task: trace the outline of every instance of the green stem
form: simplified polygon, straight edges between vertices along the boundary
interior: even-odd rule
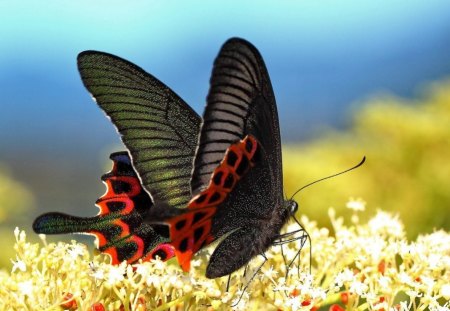
[[[191,294],[187,294],[189,295],[186,295],[171,301],[167,303],[165,303],[158,307],[152,310],[155,311],[159,311],[166,310],[173,306],[174,306],[179,303],[182,302],[189,300],[191,298]]]

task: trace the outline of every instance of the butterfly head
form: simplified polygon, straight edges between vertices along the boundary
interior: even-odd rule
[[[290,216],[294,216],[298,209],[298,203],[292,199],[285,201],[285,206]]]

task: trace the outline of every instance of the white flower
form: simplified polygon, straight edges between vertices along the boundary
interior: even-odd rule
[[[161,282],[160,277],[154,274],[150,274],[146,279],[146,284],[149,286],[153,285],[155,288],[160,287]]]
[[[27,271],[26,270],[26,266],[25,262],[19,259],[17,255],[16,256],[17,261],[15,261],[11,260],[11,261],[13,264],[12,273],[14,273],[17,269],[23,272]]]
[[[146,276],[152,273],[151,272],[149,265],[145,264],[137,264],[138,265],[135,265],[136,269],[135,273],[143,276]]]
[[[85,252],[85,248],[80,244],[74,244],[76,245],[71,245],[70,249],[68,251],[69,256],[74,260],[79,256],[83,256],[84,252]]]
[[[400,304],[400,311],[408,311],[409,309],[408,302],[406,301],[401,301]]]
[[[364,211],[365,209],[366,202],[360,198],[356,199],[350,198],[351,199],[347,202],[346,207],[356,212],[359,211]]]
[[[164,270],[166,268],[166,264],[162,261],[158,259],[156,259],[152,261],[154,265],[154,269],[159,270]]]
[[[26,281],[18,283],[18,287],[20,292],[24,295],[30,296],[32,294],[33,290],[33,284],[32,280],[27,280],[29,281]]]
[[[109,284],[114,285],[124,280],[124,276],[126,269],[126,265],[122,264],[118,265],[120,266],[110,266],[109,269],[108,273],[107,280]]]
[[[354,280],[354,276],[353,272],[346,268],[336,276],[335,281],[336,285],[339,287],[343,286],[344,283],[353,281]]]
[[[388,302],[382,302],[378,303],[373,306],[373,310],[387,310],[389,306],[387,303]]]
[[[381,276],[378,278],[378,282],[381,288],[384,289],[388,289],[390,284],[391,284],[391,278],[386,276]]]
[[[17,227],[15,227],[14,232],[15,237],[18,242],[19,239],[20,229]]]
[[[101,269],[96,270],[93,274],[92,272],[91,276],[95,279],[97,280],[101,280],[105,279],[105,275],[103,270]]]
[[[400,238],[403,237],[404,233],[403,229],[403,225],[399,222],[398,217],[393,217],[388,212],[378,211],[375,217],[370,220],[368,224],[372,232],[380,234],[385,234]]]
[[[273,265],[271,265],[269,269],[268,269],[263,272],[265,276],[266,275],[269,279],[272,279],[278,275],[278,271],[274,269]]]
[[[200,267],[202,263],[202,260],[200,259],[192,259],[191,262],[191,267],[197,268],[195,267]]]
[[[401,283],[407,285],[412,286],[414,282],[411,276],[404,272],[400,272],[398,275],[399,279]]]
[[[413,299],[418,297],[422,297],[422,294],[414,290],[409,290],[405,291],[406,294]]]
[[[433,270],[438,269],[442,264],[442,256],[439,254],[429,254],[427,262],[428,260],[429,269]]]
[[[440,293],[446,300],[450,300],[450,284],[445,284],[441,287],[440,292]]]
[[[311,298],[314,299],[320,298],[321,300],[325,300],[326,298],[326,291],[324,289],[320,288],[313,288],[310,290]]]
[[[287,300],[286,305],[290,307],[291,309],[295,311],[300,309],[302,308],[302,304],[299,298],[297,297],[292,297]]]
[[[368,288],[369,287],[365,284],[359,281],[354,280],[351,284],[349,290],[350,293],[355,293],[360,296],[365,294],[367,292]]]
[[[273,287],[273,291],[275,292],[279,292],[288,290],[290,288],[286,285],[286,281],[284,277],[280,277],[277,281],[276,285]]]

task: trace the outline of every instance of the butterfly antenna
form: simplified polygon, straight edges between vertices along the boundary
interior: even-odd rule
[[[342,174],[346,173],[359,167],[365,162],[366,158],[365,155],[360,162],[360,163],[350,168],[338,173],[327,176],[312,182],[304,186],[299,189],[291,196],[291,200],[293,199],[295,195],[305,188],[306,188],[314,184],[327,179],[335,177]]]

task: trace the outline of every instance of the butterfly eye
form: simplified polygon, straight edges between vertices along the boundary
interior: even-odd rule
[[[289,207],[291,216],[292,215],[293,215],[297,212],[298,208],[298,203],[294,201],[290,201],[290,205]]]

